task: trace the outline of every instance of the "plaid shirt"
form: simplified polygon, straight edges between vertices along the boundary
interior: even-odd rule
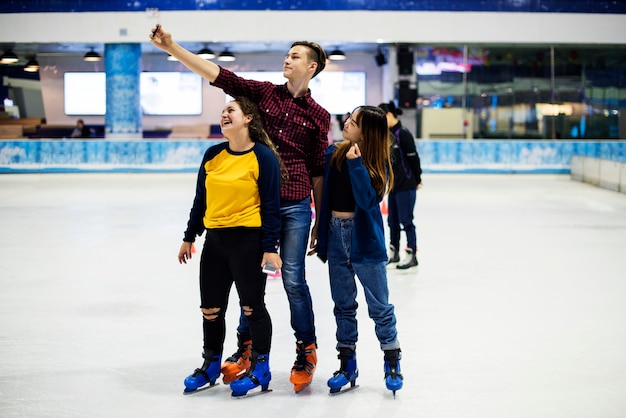
[[[299,201],[311,195],[312,185],[311,178],[324,175],[324,156],[328,143],[328,133],[330,126],[330,114],[311,97],[310,92],[301,97],[293,98],[285,85],[276,85],[272,83],[243,79],[225,68],[221,68],[217,78],[212,84],[232,96],[246,96],[258,105],[264,120],[265,128],[277,148],[289,174],[289,180],[281,192],[281,201]]]

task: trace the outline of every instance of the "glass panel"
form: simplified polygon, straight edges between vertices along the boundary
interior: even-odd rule
[[[456,137],[459,126],[467,126],[466,138],[581,139],[619,139],[619,115],[626,107],[626,48],[613,46],[583,47],[572,46],[564,47],[536,46],[532,47],[497,46],[443,46],[421,45],[416,48],[416,67],[419,97],[417,102],[423,138]],[[456,107],[464,112],[445,112]],[[432,130],[437,123],[439,128]]]

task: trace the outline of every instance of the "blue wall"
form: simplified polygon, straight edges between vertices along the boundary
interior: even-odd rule
[[[409,0],[283,0],[219,0],[202,2],[194,0],[129,1],[125,0],[91,1],[33,0],[3,0],[0,4],[0,13],[49,12],[106,12],[110,11],[129,12],[143,11],[148,8],[157,8],[162,11],[181,10],[374,10],[378,11],[399,10],[413,11],[500,12],[543,12],[566,13],[626,13],[626,1],[586,0],[465,0],[461,1]]]
[[[487,140],[483,141],[479,140],[469,141],[421,141],[417,143],[422,166],[425,172],[494,173],[569,173],[571,157],[575,155],[580,155],[617,161],[626,162],[626,141],[561,141]]]
[[[158,141],[55,140],[30,140],[26,141],[0,141],[0,173],[102,172],[197,172],[205,150],[220,140]],[[442,140],[438,141],[419,141],[417,144],[424,172],[437,173],[569,173],[571,155],[580,155],[617,161],[626,162],[626,141],[511,141],[507,140],[469,141]]]

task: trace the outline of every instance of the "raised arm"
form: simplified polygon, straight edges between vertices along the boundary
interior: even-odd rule
[[[160,24],[157,24],[152,30],[150,34],[151,43],[160,49],[168,53],[179,60],[182,64],[190,70],[211,82],[215,81],[220,71],[220,67],[216,64],[210,61],[206,60],[187,50],[175,42],[173,40],[171,33],[165,32]]]

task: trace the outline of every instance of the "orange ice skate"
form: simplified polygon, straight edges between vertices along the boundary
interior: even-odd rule
[[[223,383],[228,384],[236,379],[247,371],[250,367],[251,361],[250,361],[252,342],[252,340],[242,341],[242,337],[238,334],[238,350],[231,356],[225,360],[221,367],[221,371],[223,375]]]
[[[316,349],[316,343],[312,343],[306,346],[302,341],[297,341],[296,346],[296,352],[297,356],[291,371],[290,381],[294,386],[294,390],[297,394],[310,385],[315,371],[317,362]]]

